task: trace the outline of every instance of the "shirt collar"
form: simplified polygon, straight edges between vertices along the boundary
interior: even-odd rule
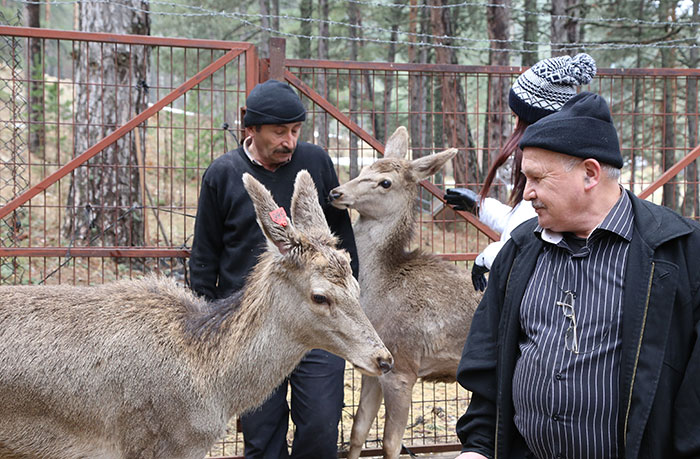
[[[623,238],[629,242],[632,238],[634,217],[631,200],[624,189],[620,187],[621,191],[621,195],[616,203],[603,220],[591,233],[588,238],[590,240],[602,231],[606,231],[617,235]],[[563,234],[558,232],[543,228],[538,223],[533,231],[542,241],[555,245],[559,244],[563,238]]]
[[[250,161],[254,164],[261,167],[264,167],[260,162],[253,157],[249,149],[249,146],[252,142],[252,137],[249,136],[245,138],[243,142],[243,146],[244,152]],[[291,157],[289,160],[284,163],[280,164],[280,166],[283,166],[287,164],[291,161]]]
[[[249,136],[245,138],[243,142],[243,146],[244,152],[250,161],[254,164],[260,166],[262,166],[262,164],[254,158],[249,150],[248,146],[252,141],[252,137]]]

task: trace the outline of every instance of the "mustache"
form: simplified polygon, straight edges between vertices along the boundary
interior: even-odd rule
[[[546,207],[541,201],[537,200],[533,200],[531,203],[532,207],[537,210],[538,209],[544,208]]]
[[[280,148],[273,150],[273,153],[277,153],[288,154],[293,152],[293,150],[289,148],[285,147],[281,147],[283,148]]]

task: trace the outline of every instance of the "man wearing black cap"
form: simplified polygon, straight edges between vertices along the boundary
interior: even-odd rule
[[[353,274],[357,277],[357,256],[354,238],[348,213],[330,206],[325,198],[339,183],[329,155],[318,146],[298,141],[306,111],[297,94],[287,84],[274,80],[269,80],[254,87],[247,99],[244,120],[246,135],[243,145],[214,160],[203,176],[190,263],[191,286],[194,291],[210,299],[224,298],[239,290],[264,247],[265,239],[257,224],[253,205],[242,183],[242,174],[247,171],[269,189],[276,201],[289,214],[294,182],[297,172],[305,168],[313,177],[329,227],[340,240],[340,245],[351,254]],[[286,436],[288,427],[287,385],[291,385],[291,415],[296,427],[291,458],[337,458],[337,428],[343,404],[344,359],[321,350],[312,350],[288,378],[259,409],[241,417],[246,458],[289,458]]]
[[[458,382],[473,393],[470,405],[456,427],[463,446],[460,458],[667,458],[700,457],[700,256],[700,225],[665,208],[637,198],[618,184],[623,158],[607,104],[599,95],[584,92],[570,99],[560,111],[529,126],[520,143],[523,153],[522,170],[527,180],[524,196],[537,211],[537,217],[519,226],[494,263],[486,293],[474,317],[458,371]]]

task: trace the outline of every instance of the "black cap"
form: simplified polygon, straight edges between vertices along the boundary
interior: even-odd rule
[[[245,127],[249,126],[269,124],[284,124],[300,122],[306,120],[306,110],[296,92],[287,84],[277,80],[272,79],[256,85],[253,89],[247,99],[246,104],[246,109],[243,121]]]
[[[624,166],[616,130],[613,124],[609,108],[602,96],[588,92],[582,92],[572,98],[557,112],[541,119],[527,128],[519,144],[521,149],[528,147],[536,147],[585,159],[591,158],[618,168]]]

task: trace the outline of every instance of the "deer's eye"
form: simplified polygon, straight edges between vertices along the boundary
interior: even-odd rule
[[[329,301],[327,297],[323,295],[319,294],[313,294],[312,297],[313,302],[317,304],[329,304]]]
[[[391,187],[391,181],[387,179],[380,181],[379,185],[384,188],[387,189]]]

